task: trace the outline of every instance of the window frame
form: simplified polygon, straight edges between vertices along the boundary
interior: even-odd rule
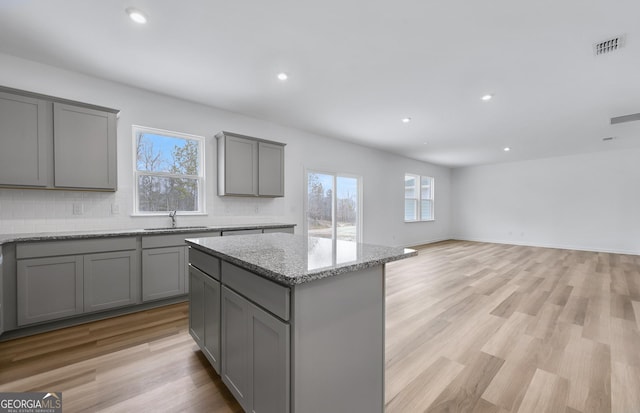
[[[406,192],[406,186],[407,176],[415,179],[417,183],[416,188],[416,197],[412,198],[407,198],[405,192],[404,205],[404,223],[427,222],[435,221],[435,178],[430,176],[409,173],[405,173],[404,178],[405,185],[404,189]],[[415,202],[416,208],[416,219],[406,220],[406,205],[409,200]],[[424,180],[428,180],[430,188],[430,197],[426,198],[422,198],[422,188]],[[429,201],[430,205],[430,217],[426,218],[422,217],[422,211],[423,201]]]
[[[165,178],[188,179],[196,179],[198,190],[198,211],[188,211],[178,210],[179,215],[207,215],[206,208],[206,199],[205,142],[206,138],[202,136],[179,132],[137,125],[132,125],[132,141],[133,149],[132,153],[133,171],[133,211],[132,216],[163,216],[172,211],[140,211],[139,206],[139,195],[138,180],[140,176],[149,176]],[[140,171],[137,167],[138,164],[137,153],[138,134],[149,133],[168,137],[196,141],[198,146],[199,168],[199,175],[193,175],[175,174],[167,172],[158,172]]]

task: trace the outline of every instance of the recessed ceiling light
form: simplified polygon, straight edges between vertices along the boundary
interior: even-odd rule
[[[145,14],[141,11],[135,8],[128,8],[127,7],[126,12],[133,21],[139,24],[144,24],[147,22],[147,18]]]
[[[278,74],[277,77],[280,81],[284,81],[288,80],[288,76],[289,77],[287,73],[282,72]]]
[[[506,152],[508,152],[512,149],[509,147],[504,147],[503,150]]]
[[[412,119],[410,117],[406,117],[402,119],[403,124],[404,123],[407,123],[411,122]]]
[[[423,142],[423,145],[427,145],[427,142]]]
[[[484,101],[488,101],[492,99],[493,98],[493,94],[486,94],[481,97],[481,99]]]

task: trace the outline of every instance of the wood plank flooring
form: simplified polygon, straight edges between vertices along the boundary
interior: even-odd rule
[[[640,256],[622,255],[480,243],[449,241],[420,248],[419,256],[387,265],[386,373],[386,412],[479,412],[640,413]],[[2,343],[0,343],[0,391],[62,391],[65,412],[98,411],[128,412],[141,411],[241,412],[239,407],[187,333],[187,305],[180,304]]]

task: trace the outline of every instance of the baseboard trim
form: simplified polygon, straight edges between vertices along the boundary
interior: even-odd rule
[[[455,239],[447,237],[448,238],[435,239],[421,242],[416,244],[406,245],[402,246],[405,248],[418,249],[423,248],[429,245],[442,242],[450,241],[454,241]]]
[[[598,252],[615,254],[634,255],[640,255],[640,251],[635,251],[620,249],[611,249],[587,247],[578,245],[564,244],[541,243],[521,242],[479,238],[472,238],[456,237],[451,240],[475,242],[490,243],[509,245],[513,245],[534,247],[558,249],[592,252]]]

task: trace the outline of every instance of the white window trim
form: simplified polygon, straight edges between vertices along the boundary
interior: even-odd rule
[[[132,151],[133,189],[134,193],[133,202],[133,212],[130,216],[166,216],[168,212],[160,211],[139,211],[138,206],[138,177],[142,175],[159,176],[177,178],[185,178],[192,179],[196,176],[190,175],[175,174],[160,172],[149,173],[137,171],[137,134],[140,132],[146,132],[173,137],[194,140],[198,142],[198,152],[200,156],[200,175],[197,177],[199,189],[198,206],[198,211],[179,211],[181,216],[190,215],[196,215],[201,216],[208,215],[206,211],[206,182],[205,178],[206,174],[205,167],[205,137],[201,136],[138,125],[132,125]]]
[[[308,222],[307,218],[308,214],[308,177],[309,173],[313,173],[324,174],[333,176],[333,185],[336,189],[338,176],[349,178],[353,178],[358,180],[358,206],[357,229],[357,238],[356,242],[360,243],[363,242],[363,180],[362,176],[346,173],[335,172],[331,171],[312,168],[305,168],[304,177],[303,206],[303,232],[305,237],[308,236]],[[332,216],[335,221],[335,212],[337,208],[337,198],[334,189],[332,196]],[[332,238],[335,242],[337,239],[336,228],[335,222],[332,222]]]
[[[417,198],[404,198],[403,209],[404,209],[407,199],[411,199],[415,200],[417,204],[416,207],[416,220],[404,220],[405,223],[430,222],[435,221],[435,181],[434,177],[424,175],[409,173],[405,173],[403,177],[411,176],[417,178]],[[431,189],[431,198],[424,198],[424,200],[431,200],[431,218],[427,219],[422,219],[422,200],[423,202],[422,193],[422,179],[427,177],[430,181]]]

